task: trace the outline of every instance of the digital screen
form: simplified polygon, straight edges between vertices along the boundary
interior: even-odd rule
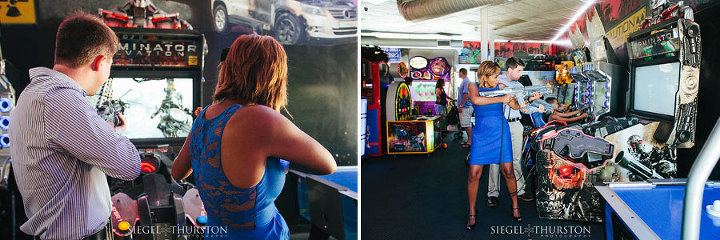
[[[564,99],[559,99],[564,102],[561,102],[566,105],[570,105],[572,104],[574,99],[573,99],[575,91],[575,87],[574,84],[568,84],[567,88],[565,90],[563,98]]]
[[[639,67],[635,69],[633,97],[634,103],[632,108],[636,110],[665,115],[673,116],[675,107],[675,97],[678,89],[679,77],[679,62]]]
[[[187,137],[193,122],[192,112],[193,108],[193,78],[161,78],[157,79],[137,78],[114,78],[105,83],[111,83],[111,88],[103,92],[124,103],[125,109],[123,114],[126,119],[127,129],[121,134],[131,139],[142,139]],[[88,98],[92,105],[96,105],[100,94]]]

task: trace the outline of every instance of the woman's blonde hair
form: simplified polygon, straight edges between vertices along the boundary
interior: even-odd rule
[[[501,71],[498,65],[492,61],[487,60],[489,61],[484,61],[479,65],[476,76],[478,84],[482,87],[484,85],[485,81],[485,77],[491,76],[497,74],[499,74]]]
[[[267,106],[277,111],[285,108],[287,104],[287,56],[282,45],[271,37],[252,34],[239,36],[229,49],[227,56],[220,68],[216,90],[213,96],[214,101],[229,99],[237,101],[244,105],[249,104],[258,104]]]

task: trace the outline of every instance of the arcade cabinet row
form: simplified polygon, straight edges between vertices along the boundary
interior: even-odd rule
[[[612,194],[600,194],[593,186],[600,182],[623,182],[652,181],[675,178],[677,173],[676,148],[692,148],[694,143],[700,58],[700,41],[699,26],[691,20],[675,17],[630,34],[628,41],[629,70],[613,63],[612,57],[608,57],[614,50],[608,47],[597,48],[587,51],[580,49],[573,52],[575,62],[564,62],[557,66],[557,100],[571,109],[583,109],[594,117],[581,124],[568,125],[552,122],[545,126],[531,131],[527,140],[526,157],[534,163],[528,167],[537,177],[537,207],[541,218],[602,222],[610,223],[611,218],[617,219],[617,215],[603,214],[606,203],[603,197],[610,203]],[[589,58],[587,52],[592,56],[604,56],[592,62],[582,61]],[[611,227],[608,234],[614,234]]]
[[[442,133],[448,125],[445,113],[438,113],[434,112],[436,84],[440,81],[446,82],[444,89],[449,90],[450,73],[450,66],[447,60],[442,57],[429,59],[421,56],[416,56],[410,59],[409,68],[403,61],[396,65],[398,74],[393,77],[390,72],[391,66],[383,59],[384,51],[378,48],[374,48],[370,50],[363,50],[364,54],[361,63],[361,128],[360,132],[361,156],[381,156],[385,154],[430,154],[442,145]],[[413,80],[408,83],[407,78]]]

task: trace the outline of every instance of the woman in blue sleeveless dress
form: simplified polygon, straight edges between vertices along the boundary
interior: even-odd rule
[[[279,113],[287,103],[286,91],[287,73],[287,58],[283,48],[272,36],[244,35],[236,39],[221,66],[213,103],[205,108],[198,114],[190,133],[172,167],[172,175],[175,180],[182,180],[194,172],[197,187],[207,213],[206,229],[218,230],[205,232],[205,239],[289,239],[288,226],[273,203],[282,190],[285,180],[285,171],[280,158],[296,163],[315,171],[314,174],[329,174],[335,171],[337,166],[330,152]],[[216,229],[227,229],[226,233]]]
[[[499,67],[491,61],[483,61],[477,71],[477,84],[468,84],[469,97],[473,105],[475,113],[475,123],[469,163],[470,164],[468,182],[469,216],[466,229],[471,230],[475,227],[477,215],[476,203],[479,181],[484,165],[491,164],[500,164],[508,189],[511,194],[513,210],[513,218],[517,223],[521,221],[517,200],[516,183],[512,163],[512,145],[508,122],[503,113],[503,104],[507,104],[514,109],[519,109],[520,107],[512,95],[507,95],[496,97],[479,97],[479,92],[498,90],[505,87],[498,83]]]

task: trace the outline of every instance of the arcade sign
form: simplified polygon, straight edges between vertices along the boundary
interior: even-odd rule
[[[201,65],[202,43],[202,39],[185,36],[168,35],[153,33],[123,33],[117,32],[119,43],[118,50],[113,58],[113,66],[128,67],[146,67],[199,68]]]
[[[417,56],[410,59],[410,66],[413,68],[417,69],[421,69],[426,68],[428,64],[428,60],[426,58]]]

